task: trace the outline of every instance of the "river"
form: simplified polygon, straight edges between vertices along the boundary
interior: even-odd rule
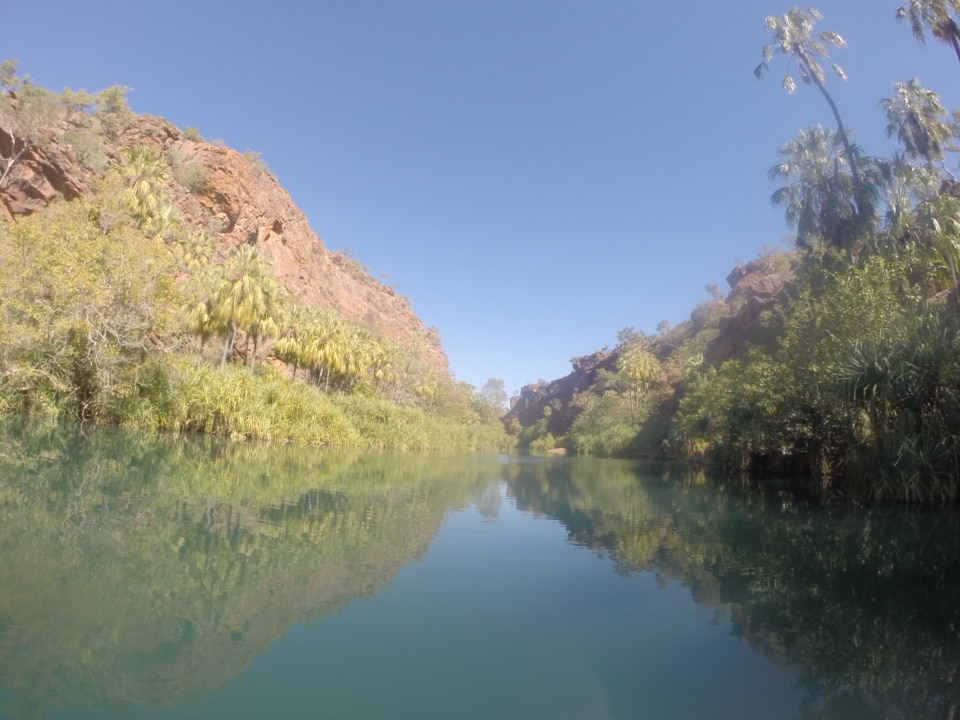
[[[953,718],[960,714],[960,523],[954,510],[837,506],[794,495],[781,483],[710,482],[667,465],[582,459],[353,453],[224,442],[206,437],[151,437],[121,431],[8,422],[0,426],[0,718],[250,718],[594,720],[640,718],[780,719]]]

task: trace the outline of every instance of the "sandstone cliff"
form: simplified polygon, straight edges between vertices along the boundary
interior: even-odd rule
[[[184,132],[163,118],[129,113],[109,143],[103,143],[101,160],[104,168],[119,164],[125,149],[139,145],[151,146],[183,168],[196,167],[201,178],[191,189],[173,180],[169,186],[176,206],[188,225],[217,231],[221,260],[230,247],[243,243],[254,244],[271,263],[276,276],[297,303],[338,310],[346,319],[367,325],[405,346],[417,346],[435,368],[446,373],[449,364],[435,331],[426,329],[405,298],[367,273],[356,260],[344,254],[328,250],[305,216],[272,174],[244,154],[225,146],[208,143]],[[34,144],[23,153],[0,188],[0,214],[7,220],[39,210],[59,194],[70,200],[92,191],[101,176],[86,162],[82,162],[71,140],[71,132],[87,131],[99,120],[87,113],[64,113],[34,133]],[[20,139],[29,131],[17,115],[0,105],[0,156],[10,159],[22,146]]]

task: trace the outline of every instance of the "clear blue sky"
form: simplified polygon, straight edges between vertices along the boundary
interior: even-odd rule
[[[503,378],[511,395],[527,382],[567,375],[570,358],[614,344],[617,331],[628,325],[652,333],[663,318],[674,324],[687,318],[711,282],[726,290],[725,276],[738,261],[750,261],[789,232],[780,211],[768,203],[773,187],[766,174],[782,144],[816,121],[833,126],[827,106],[812,86],[788,97],[778,86],[787,64],[779,59],[763,82],[751,75],[767,39],[763,17],[787,12],[790,2],[695,0],[681,4],[615,0],[333,0],[253,2],[246,0],[0,0],[4,58],[20,58],[22,70],[47,87],[97,90],[115,83],[133,87],[128,99],[135,111],[157,114],[242,150],[258,150],[332,250],[348,247],[359,261],[404,293],[427,325],[438,326],[455,375],[479,387],[490,377]],[[831,54],[849,73],[849,82],[828,81],[848,125],[868,153],[887,153],[880,99],[892,94],[893,83],[917,76],[956,108],[960,66],[949,48],[933,40],[923,48],[894,16],[899,0],[821,0],[821,29],[838,30],[850,45]]]

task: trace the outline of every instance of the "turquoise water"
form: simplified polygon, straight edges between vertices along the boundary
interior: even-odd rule
[[[118,432],[75,433],[20,425],[7,427],[0,442],[0,718],[525,718],[949,718],[958,706],[960,549],[954,513],[820,507],[779,490],[704,483],[663,466],[607,461],[351,454],[133,436]]]

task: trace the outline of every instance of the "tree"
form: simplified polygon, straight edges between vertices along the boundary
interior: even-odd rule
[[[56,119],[58,109],[54,94],[45,88],[34,84],[26,77],[22,79],[14,74],[17,68],[17,60],[8,60],[0,65],[0,84],[11,93],[8,106],[14,119],[7,132],[9,139],[9,157],[0,156],[0,162],[4,163],[0,176],[0,187],[6,181],[17,162],[34,147],[42,142],[44,133]]]
[[[16,74],[19,64],[18,59],[8,59],[0,63],[0,83],[5,91],[13,91],[19,88],[20,84],[20,79]]]
[[[272,278],[268,276],[265,262],[261,254],[252,245],[241,245],[230,250],[230,261],[226,273],[212,298],[211,316],[226,337],[220,364],[222,370],[225,366],[231,349],[239,331],[244,330],[254,341],[254,356],[256,352],[256,341],[263,335],[275,332],[273,328],[279,325],[282,302],[281,297]]]
[[[891,97],[881,99],[880,104],[886,114],[888,121],[886,132],[887,137],[896,136],[908,156],[912,159],[922,159],[928,162],[943,160],[946,143],[952,135],[952,129],[945,119],[946,112],[937,93],[921,86],[917,78],[913,78],[906,83],[895,83],[896,93]]]
[[[772,193],[771,200],[774,204],[785,206],[785,216],[788,222],[797,228],[797,245],[804,249],[814,249],[820,244],[846,250],[851,254],[857,216],[855,187],[852,175],[846,170],[842,162],[837,135],[818,124],[799,132],[798,137],[785,144],[780,150],[781,162],[769,170],[770,179],[785,179],[791,182]]]
[[[96,96],[81,88],[78,92],[64,86],[60,96],[60,103],[70,111],[75,114],[81,114],[87,111],[96,101]]]
[[[909,21],[913,33],[918,42],[925,45],[927,28],[935,38],[952,46],[960,62],[960,28],[953,16],[960,14],[960,0],[908,0],[908,2],[898,8],[896,12],[897,19]]]
[[[126,95],[132,88],[118,85],[113,85],[96,93],[94,97],[94,103],[103,128],[108,136],[114,136],[120,128],[123,119],[129,114],[130,110]]]
[[[805,83],[816,85],[831,109],[837,124],[838,135],[845,150],[845,159],[850,169],[854,181],[857,215],[864,220],[870,213],[868,194],[861,177],[856,154],[837,106],[825,85],[825,75],[819,59],[827,59],[826,43],[842,48],[846,47],[846,42],[838,33],[831,31],[822,31],[814,35],[814,24],[823,17],[816,9],[803,10],[794,6],[782,17],[770,16],[765,19],[765,27],[774,34],[773,42],[764,45],[762,62],[754,69],[755,76],[760,79],[768,69],[769,61],[777,54],[783,54],[796,63],[801,80]],[[796,91],[796,82],[789,71],[781,83],[788,94]],[[834,62],[833,67],[839,78],[846,80],[846,72]]]
[[[67,202],[62,200],[11,225],[5,241],[0,241],[0,334],[4,341],[0,357],[0,385],[14,389],[26,413],[52,404],[86,419],[104,415],[107,404],[136,396],[132,378],[145,359],[157,349],[166,327],[166,309],[175,301],[172,279],[172,259],[162,244],[139,233],[130,221],[114,223],[105,233],[99,215],[123,211],[109,206],[120,203],[116,195],[105,191],[94,197]]]
[[[476,405],[478,412],[484,421],[491,421],[500,418],[506,410],[508,397],[503,380],[498,378],[489,378],[476,394]]]
[[[128,201],[131,212],[141,228],[152,234],[160,234],[169,227],[173,220],[174,210],[167,200],[165,187],[170,177],[168,165],[155,149],[141,144],[130,149],[125,154],[125,163],[120,170],[120,175],[127,185],[128,191]]]
[[[659,378],[661,368],[658,359],[650,352],[634,347],[623,353],[618,361],[618,372],[628,383],[630,388],[631,410],[636,414],[639,410],[640,404],[653,382]]]

